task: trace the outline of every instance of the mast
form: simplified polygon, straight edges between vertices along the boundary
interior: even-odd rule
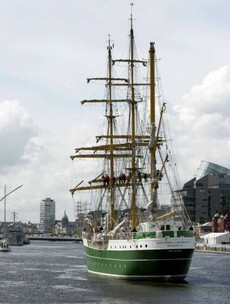
[[[107,134],[96,137],[97,143],[103,139],[107,143],[88,147],[83,147],[75,149],[76,155],[70,156],[72,160],[76,158],[95,158],[108,160],[108,169],[110,176],[109,183],[105,185],[103,178],[103,171],[97,177],[89,181],[89,186],[80,185],[85,181],[81,181],[77,186],[70,190],[73,196],[75,191],[90,190],[96,190],[105,189],[102,199],[107,190],[107,202],[110,206],[110,212],[109,229],[113,229],[115,222],[115,194],[123,195],[120,188],[125,188],[123,192],[125,193],[127,189],[131,190],[129,198],[131,210],[131,225],[134,230],[137,225],[137,190],[139,186],[139,180],[137,180],[138,166],[138,160],[144,157],[140,148],[149,146],[149,136],[140,134],[137,130],[137,100],[135,91],[137,86],[149,86],[149,83],[138,82],[135,76],[135,64],[141,64],[145,67],[147,64],[146,60],[137,60],[134,55],[134,37],[132,12],[131,11],[130,38],[130,47],[128,59],[112,59],[112,48],[110,38],[107,46],[108,56],[107,77],[87,78],[87,84],[92,80],[106,81],[107,93],[107,99],[99,99],[83,100],[81,104],[90,103],[106,103],[107,107],[106,115],[107,123]],[[115,122],[114,103],[127,103],[129,107],[129,134],[117,134],[115,128]],[[116,179],[119,181],[119,177],[114,178],[120,168],[115,169],[115,163],[118,159],[128,160],[129,168],[129,176],[124,183],[120,182],[114,183]],[[118,62],[126,63],[129,69],[129,78],[118,78],[113,76],[112,66]],[[127,87],[129,94],[128,98],[117,99],[113,99],[113,86],[123,86]],[[150,177],[148,173],[148,178]]]
[[[130,39],[130,74],[131,96],[131,130],[132,152],[132,160],[131,167],[132,189],[132,198],[131,202],[132,218],[132,228],[135,229],[136,225],[136,207],[137,209],[136,202],[136,150],[136,144],[135,139],[136,129],[135,116],[136,118],[135,103],[134,81],[134,37],[133,24],[132,11],[131,13],[131,18]]]
[[[156,167],[156,144],[158,144],[154,141],[156,141],[155,135],[156,129],[155,98],[155,50],[154,43],[150,41],[150,48],[149,52],[150,56],[150,116],[151,136],[151,140],[153,144],[153,145],[150,146],[150,179],[152,182],[155,177]],[[155,208],[155,203],[156,189],[154,189],[154,184],[155,183],[151,182],[151,203],[152,201]]]
[[[4,185],[4,235],[6,232],[6,185]]]
[[[108,116],[109,122],[109,133],[110,139],[109,137],[110,145],[109,147],[110,151],[110,174],[111,176],[109,184],[110,194],[110,227],[108,228],[112,229],[114,225],[115,217],[115,203],[114,192],[115,190],[113,186],[114,170],[114,159],[113,138],[113,133],[114,135],[113,126],[113,112],[112,91],[112,58],[111,51],[112,47],[110,44],[110,40],[109,38],[108,49],[108,75],[109,99],[109,118]]]

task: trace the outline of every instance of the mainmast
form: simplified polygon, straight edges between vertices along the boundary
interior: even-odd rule
[[[137,209],[136,202],[136,144],[135,139],[136,129],[136,125],[135,121],[136,117],[135,97],[134,84],[134,38],[133,23],[132,12],[131,14],[131,18],[130,39],[130,75],[131,97],[131,130],[132,152],[132,162],[131,167],[132,189],[132,199],[131,203],[132,217],[132,228],[135,229],[136,227],[136,207]]]

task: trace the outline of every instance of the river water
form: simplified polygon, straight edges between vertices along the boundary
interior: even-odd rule
[[[32,241],[31,244],[21,247],[12,247],[12,251],[8,253],[0,252],[0,303],[18,303],[22,304],[27,303],[87,303],[110,304],[123,304],[130,303],[135,304],[139,303],[172,304],[218,303],[225,304],[230,303],[230,255],[213,254],[203,253],[195,253],[190,271],[184,284],[164,284],[136,282],[131,282],[115,279],[101,278],[88,274],[85,264],[83,250],[83,245],[69,242],[60,242]]]

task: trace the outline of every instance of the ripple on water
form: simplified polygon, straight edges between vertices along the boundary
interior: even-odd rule
[[[4,280],[6,281],[0,281],[0,288],[10,288],[19,287],[26,286],[27,284],[27,282],[25,281],[14,281],[10,280],[8,281]]]

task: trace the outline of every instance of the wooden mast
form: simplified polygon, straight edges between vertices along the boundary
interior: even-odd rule
[[[153,181],[155,177],[156,171],[156,157],[155,152],[156,154],[156,150],[155,148],[157,144],[155,141],[156,140],[155,136],[156,128],[155,99],[155,50],[154,43],[150,41],[150,48],[149,52],[150,56],[150,118],[151,134],[151,138],[150,140],[153,144],[149,147],[150,149],[150,180]],[[151,200],[154,204],[154,199],[155,193],[154,184],[155,183],[151,182]]]
[[[133,25],[132,12],[131,14],[131,18],[130,39],[130,76],[131,98],[131,131],[132,153],[131,169],[132,191],[131,203],[132,217],[132,229],[136,228],[137,215],[135,214],[137,213],[136,208],[137,208],[136,203],[136,186],[137,188],[136,181],[136,145],[135,141],[136,129],[136,109],[135,102],[134,81],[134,36]]]
[[[108,82],[109,94],[108,98],[109,102],[109,118],[108,116],[109,124],[109,133],[110,139],[109,137],[110,145],[109,147],[110,151],[110,180],[109,184],[110,194],[110,227],[108,228],[112,229],[114,225],[115,221],[115,204],[114,191],[115,191],[113,186],[114,170],[114,159],[113,138],[113,132],[114,134],[113,127],[113,110],[112,89],[112,59],[111,50],[112,48],[110,44],[110,40],[109,38],[108,51]]]

